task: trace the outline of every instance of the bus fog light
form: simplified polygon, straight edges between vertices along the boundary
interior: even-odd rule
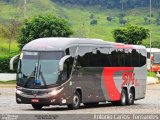
[[[61,89],[57,90],[53,90],[53,91],[47,94],[52,95],[54,96],[60,93],[63,89],[62,87]]]
[[[62,99],[62,104],[65,104],[66,103],[66,99]]]

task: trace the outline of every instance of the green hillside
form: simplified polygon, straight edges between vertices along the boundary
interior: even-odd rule
[[[122,12],[121,9],[108,9],[97,6],[89,6],[85,7],[73,5],[64,5],[57,4],[53,2],[50,0],[27,0],[27,11],[25,17],[26,18],[33,17],[31,16],[42,14],[48,14],[48,13],[67,19],[71,25],[74,32],[73,36],[71,37],[79,37],[96,38],[100,38],[109,41],[114,41],[112,34],[112,31],[115,29],[123,26],[119,24],[119,16]],[[147,17],[147,21],[149,19],[148,14],[149,16],[149,6],[148,8],[144,7],[140,7],[138,8],[128,9],[124,9],[123,12],[125,15],[124,20],[127,20],[130,24],[143,26],[143,27],[152,29],[152,39],[157,41],[160,40],[160,36],[159,34],[160,30],[160,26],[157,26],[156,20],[160,17],[160,10],[158,9],[154,9],[153,11],[152,24],[150,27],[149,22],[145,22],[144,18]],[[7,24],[11,19],[15,19],[18,21],[23,21],[24,19],[23,8],[24,8],[23,4],[23,0],[14,0],[11,2],[3,2],[6,0],[1,0],[0,3],[0,25]],[[8,48],[7,43],[8,45],[6,38],[2,37],[0,39],[0,54],[6,54]],[[18,50],[16,41],[15,39],[13,43],[12,41],[11,51],[13,52],[17,52]],[[96,25],[90,25],[90,23],[92,19],[98,20]],[[108,16],[113,18],[112,22],[107,21]],[[145,43],[149,42],[149,38],[143,42]],[[92,18],[91,20],[91,16],[92,14]]]

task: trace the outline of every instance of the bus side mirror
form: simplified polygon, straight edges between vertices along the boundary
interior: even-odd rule
[[[62,57],[59,63],[59,71],[63,71],[64,66],[64,62],[69,58],[72,56],[71,55],[66,55],[68,56],[64,56],[63,59]]]
[[[14,66],[14,62],[18,59],[20,55],[16,55],[10,59],[10,61],[9,66],[11,71],[15,70]]]

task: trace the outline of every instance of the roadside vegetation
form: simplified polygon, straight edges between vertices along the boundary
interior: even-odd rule
[[[155,72],[149,72],[148,71],[147,76],[152,77],[157,77]]]
[[[148,71],[147,76],[151,77],[158,78],[160,84],[160,77],[157,76],[155,72],[149,72]]]
[[[11,84],[15,85],[16,84],[16,80],[12,80],[10,81],[0,81],[0,84],[5,84],[10,85]]]

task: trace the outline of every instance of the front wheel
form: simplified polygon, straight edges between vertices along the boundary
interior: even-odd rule
[[[78,109],[80,106],[80,102],[81,102],[79,93],[77,92],[75,92],[75,93],[72,100],[72,104],[69,104],[68,107],[70,109]]]
[[[32,107],[36,110],[41,110],[43,106],[44,105],[36,104],[32,104]]]

